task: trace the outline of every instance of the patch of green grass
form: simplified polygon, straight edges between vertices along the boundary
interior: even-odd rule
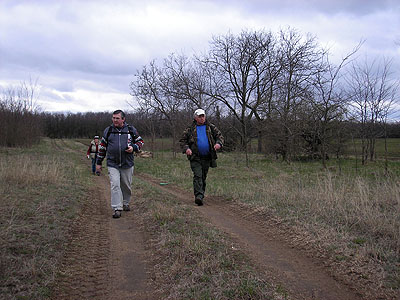
[[[393,159],[400,159],[400,139],[398,138],[390,138],[386,140],[387,146],[387,154],[388,158]],[[355,150],[359,156],[360,152],[361,154],[362,142],[361,144],[361,139],[355,139],[353,143],[352,141],[347,142],[346,147],[347,145],[345,152],[347,155],[355,155]],[[385,139],[381,138],[380,138],[376,140],[376,142],[375,149],[377,158],[382,160],[385,156]],[[353,149],[355,148],[356,150]]]
[[[283,296],[285,300],[288,296],[288,292],[282,285],[278,285],[276,289],[276,291],[278,294]]]
[[[364,238],[356,238],[352,240],[353,243],[358,245],[362,245],[366,243],[368,241]]]

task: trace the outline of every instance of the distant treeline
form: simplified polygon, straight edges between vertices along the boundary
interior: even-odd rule
[[[0,116],[2,127],[0,131],[0,145],[10,147],[28,147],[39,141],[42,136],[53,138],[92,138],[96,135],[102,135],[104,129],[111,124],[111,118],[112,112],[62,113],[44,113],[32,112],[16,105],[12,106],[18,110],[12,110],[1,103],[0,108]],[[127,112],[127,122],[135,126],[141,135],[148,138],[172,138],[172,133],[170,127],[166,126],[167,122],[161,115],[154,114],[150,116],[139,110],[132,112]],[[260,133],[255,126],[251,126],[252,130],[249,134],[252,140],[258,141],[252,151],[279,155],[279,123],[275,124],[271,122]],[[225,150],[242,150],[240,136],[236,133],[240,125],[233,116],[219,116],[214,114],[208,116],[208,119],[219,127],[226,139]],[[327,153],[340,153],[342,144],[352,138],[360,139],[361,125],[355,122],[343,122],[338,125],[336,139],[332,139]],[[318,142],[305,131],[295,141],[293,146],[294,156],[305,156],[319,158]],[[176,132],[182,132],[187,125],[193,120],[192,115],[193,111],[178,112],[177,119],[181,120],[177,125]],[[386,124],[386,130],[387,138],[400,138],[400,122]],[[383,138],[385,134],[384,128],[375,124],[376,129],[371,128],[377,138]]]

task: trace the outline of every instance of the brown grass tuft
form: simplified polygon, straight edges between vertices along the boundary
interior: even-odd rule
[[[17,156],[10,159],[6,157],[0,157],[0,180],[6,184],[17,185],[53,184],[55,184],[61,180],[62,180],[63,174],[61,171],[62,165],[60,161],[54,158],[48,159],[44,157],[40,158],[35,158],[30,155],[25,154],[23,155]]]

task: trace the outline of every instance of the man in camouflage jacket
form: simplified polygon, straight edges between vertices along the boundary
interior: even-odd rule
[[[216,167],[217,151],[223,146],[224,139],[218,128],[213,124],[206,121],[205,111],[202,109],[197,109],[194,113],[194,121],[184,132],[180,140],[181,151],[186,154],[190,162],[190,165],[193,172],[193,185],[194,189],[195,203],[200,206],[203,205],[203,201],[206,187],[206,179],[209,167]]]

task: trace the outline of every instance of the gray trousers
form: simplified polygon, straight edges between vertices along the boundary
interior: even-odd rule
[[[110,179],[111,189],[111,206],[113,210],[122,210],[123,205],[127,205],[130,203],[131,193],[132,176],[133,176],[134,167],[126,169],[108,167],[108,174]]]

